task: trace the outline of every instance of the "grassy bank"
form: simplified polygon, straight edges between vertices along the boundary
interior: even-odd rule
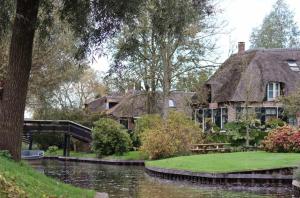
[[[74,187],[70,185],[65,184],[53,179],[46,176],[34,170],[28,165],[23,162],[19,163],[16,163],[13,161],[0,156],[0,197],[30,197],[28,198],[44,197],[59,198],[57,197],[72,198],[94,198],[95,192],[91,190],[87,190]]]
[[[200,155],[184,156],[165,159],[161,160],[151,161],[146,162],[146,166],[174,169],[181,170],[187,170],[197,172],[223,173],[230,172],[239,171],[254,170],[276,168],[292,166],[298,166],[300,162],[300,154],[296,153],[278,153],[256,152],[238,152],[234,153],[224,153],[208,154]]]
[[[97,157],[95,153],[94,153],[78,152],[70,151],[70,157],[76,157],[91,158],[95,158]],[[61,150],[57,150],[55,153],[51,153],[47,151],[45,152],[45,156],[63,156],[63,150],[59,149]]]
[[[143,160],[147,159],[147,156],[144,154],[138,151],[129,151],[131,152],[127,152],[122,155],[113,155],[102,158],[105,159],[114,159],[119,160],[117,159],[122,160]]]
[[[131,151],[127,152],[122,155],[113,155],[104,157],[101,159],[106,159],[123,160],[142,160],[147,159],[147,156],[138,151]],[[70,157],[74,157],[89,158],[95,158],[97,157],[95,153],[74,152],[72,150],[70,153]],[[63,150],[59,150],[55,153],[53,153],[45,152],[45,156],[63,156]]]

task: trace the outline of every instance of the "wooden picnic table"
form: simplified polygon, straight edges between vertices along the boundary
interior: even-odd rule
[[[199,152],[206,153],[211,151],[216,152],[221,152],[230,151],[231,149],[227,147],[224,146],[228,146],[231,144],[229,143],[208,143],[206,144],[192,144],[190,150],[190,151],[195,152]]]

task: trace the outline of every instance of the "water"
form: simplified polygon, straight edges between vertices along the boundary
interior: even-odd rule
[[[279,188],[267,188],[263,187],[247,188],[233,187],[229,189],[222,188],[222,186],[210,187],[194,184],[187,182],[178,182],[154,178],[147,175],[144,171],[144,167],[132,166],[122,166],[106,165],[71,162],[64,162],[49,160],[31,162],[31,165],[36,169],[42,172],[48,176],[53,177],[76,186],[93,189],[100,192],[107,192],[109,197],[126,198],[176,198],[245,198],[268,197],[293,197],[291,187]]]

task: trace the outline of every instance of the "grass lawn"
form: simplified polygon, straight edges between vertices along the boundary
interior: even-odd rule
[[[223,173],[230,172],[238,171],[255,170],[264,169],[285,167],[292,166],[298,166],[300,163],[300,154],[296,153],[269,153],[261,151],[257,152],[247,152],[225,153],[208,154],[176,157],[161,160],[151,161],[147,161],[145,165],[151,167],[170,168],[168,169],[187,170],[197,172]]]
[[[96,158],[96,154],[94,153],[78,152],[70,151],[70,157],[75,157],[90,158]],[[63,156],[63,151],[64,150],[60,149],[55,153],[50,153],[47,151],[45,152],[45,156]]]
[[[147,156],[139,151],[131,151],[127,152],[122,155],[113,155],[102,158],[105,159],[114,159],[119,160],[117,159],[122,160],[143,160],[147,159]]]
[[[18,163],[0,156],[0,197],[27,197],[31,198],[42,197],[50,197],[79,198],[93,198],[95,194],[95,191],[82,189],[71,186],[60,182],[54,179],[48,177],[34,170],[28,165],[24,162]],[[12,192],[16,192],[21,191],[25,192],[27,196],[21,195],[8,196],[5,192],[7,190],[12,190]]]
[[[122,160],[142,160],[147,159],[147,156],[138,151],[131,151],[127,152],[122,155],[113,155],[104,157],[103,159],[107,159]],[[70,157],[74,157],[89,158],[95,158],[97,157],[95,153],[74,152],[72,150],[70,153]],[[47,152],[45,152],[45,156],[63,156],[63,150],[58,150],[55,154]]]

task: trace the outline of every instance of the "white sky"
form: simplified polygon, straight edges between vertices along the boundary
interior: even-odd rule
[[[253,28],[258,26],[262,24],[263,18],[271,11],[272,6],[277,0],[219,0],[219,4],[220,8],[223,12],[220,18],[227,21],[228,25],[225,31],[229,33],[221,36],[220,36],[217,42],[220,49],[221,58],[220,61],[222,62],[227,58],[229,50],[235,47],[236,49],[237,42],[242,41],[246,42],[246,50],[249,46],[249,37]],[[101,71],[107,71],[109,64],[109,58],[105,57],[98,58],[98,60],[91,64],[92,68]],[[300,27],[300,0],[286,0],[291,9],[295,12],[295,20]]]

